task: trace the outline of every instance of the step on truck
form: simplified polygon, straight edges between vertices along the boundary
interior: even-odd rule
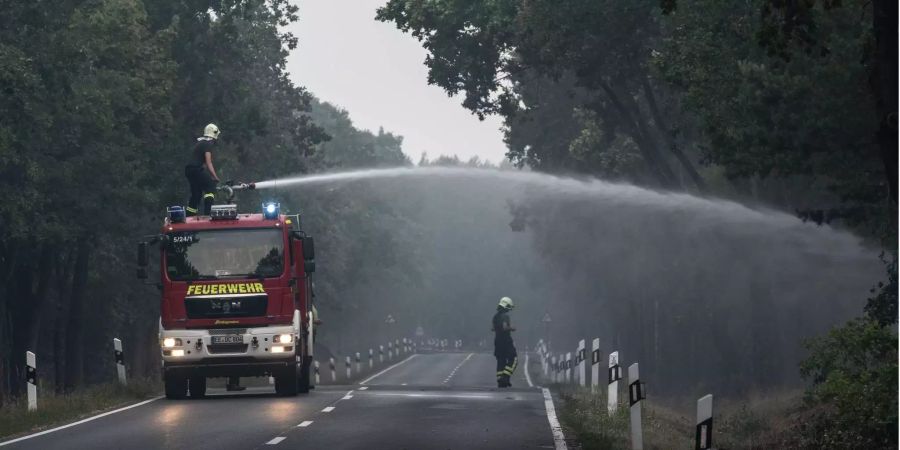
[[[158,248],[160,273],[157,285],[161,292],[159,328],[159,340],[166,397],[172,399],[205,397],[208,378],[217,377],[273,377],[278,395],[291,396],[309,391],[315,322],[311,276],[315,269],[314,241],[300,229],[300,217],[282,215],[278,203],[265,203],[259,213],[239,214],[235,204],[213,206],[210,216],[186,217],[184,207],[169,207],[160,234],[146,237],[138,245],[138,277],[148,283],[149,248]]]

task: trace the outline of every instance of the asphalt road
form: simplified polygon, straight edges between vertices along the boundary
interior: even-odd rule
[[[414,355],[353,385],[321,385],[309,394],[291,398],[276,397],[270,387],[253,387],[237,395],[211,388],[209,397],[201,400],[159,400],[83,423],[9,444],[10,449],[250,449],[256,448],[307,449],[513,449],[555,448],[541,389],[527,386],[523,362],[513,378],[513,389],[499,389],[494,385],[495,363],[493,355],[473,353],[434,353]]]

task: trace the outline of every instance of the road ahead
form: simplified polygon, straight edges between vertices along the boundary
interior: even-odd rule
[[[181,449],[241,449],[264,448],[297,449],[485,449],[555,448],[541,389],[527,387],[523,363],[513,378],[513,389],[497,389],[493,380],[495,369],[493,355],[473,353],[414,354],[404,361],[354,385],[318,386],[311,394],[290,398],[276,397],[270,388],[251,388],[237,395],[211,389],[209,399],[173,401],[162,399],[81,424],[10,444],[9,449],[143,449],[158,448]]]

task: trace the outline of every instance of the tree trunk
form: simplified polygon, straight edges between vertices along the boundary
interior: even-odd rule
[[[640,118],[633,117],[623,98],[618,95],[608,83],[604,82],[599,84],[601,88],[612,103],[621,116],[623,122],[627,124],[628,132],[638,147],[647,164],[648,167],[662,187],[669,188],[674,187],[674,175],[666,162],[662,157],[655,145],[648,141],[648,137],[642,128],[643,122]]]
[[[65,340],[66,336],[68,319],[68,302],[71,283],[70,281],[72,252],[69,250],[68,255],[57,260],[55,274],[57,285],[57,300],[55,304],[56,308],[54,319],[54,349],[53,353],[54,363],[54,380],[56,393],[64,393],[66,366],[65,361],[66,349]]]
[[[49,312],[46,299],[48,295],[54,250],[54,246],[48,242],[43,245],[40,255],[37,270],[37,284],[36,291],[32,297],[31,304],[31,317],[27,332],[27,348],[37,353],[39,336],[42,323]]]
[[[648,80],[644,79],[642,83],[645,96],[650,111],[658,131],[666,142],[669,148],[679,161],[694,183],[700,192],[706,191],[706,183],[696,169],[694,165],[678,146],[675,140],[672,132],[668,127],[659,110],[652,88]]]
[[[91,248],[87,238],[80,238],[78,242],[72,281],[72,285],[66,337],[66,377],[65,386],[68,391],[81,385],[83,381],[83,358],[84,354],[83,341],[83,302],[87,283]]]
[[[898,51],[897,28],[898,0],[873,0],[873,25],[876,43],[874,68],[870,78],[880,123],[877,138],[882,156],[889,188],[889,193],[892,203],[896,205],[898,198],[897,192],[898,176],[898,61],[897,57]]]

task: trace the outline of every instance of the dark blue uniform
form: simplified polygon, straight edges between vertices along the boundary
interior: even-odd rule
[[[190,186],[191,194],[186,211],[188,216],[193,216],[198,214],[200,201],[204,201],[203,215],[209,216],[215,197],[216,182],[206,167],[205,160],[205,154],[214,150],[216,140],[212,138],[204,137],[199,138],[192,151],[191,157],[188,163],[185,167],[185,175],[188,180]]]
[[[517,354],[510,331],[511,326],[508,311],[504,308],[498,307],[497,313],[493,316],[492,325],[495,333],[494,348],[494,354],[497,360],[497,379],[498,387],[507,387],[511,386],[510,379],[516,368],[517,364]]]

